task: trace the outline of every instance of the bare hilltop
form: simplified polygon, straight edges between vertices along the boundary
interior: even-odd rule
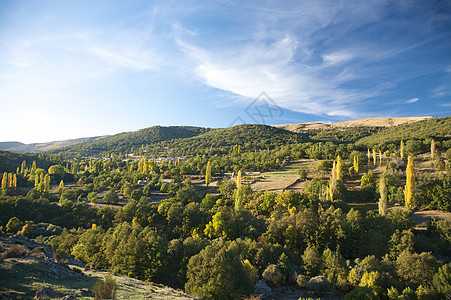
[[[329,123],[331,124],[317,122],[295,123],[290,124],[274,125],[274,127],[280,128],[294,132],[297,132],[309,130],[316,130],[335,129],[339,128],[362,127],[392,127],[397,126],[403,124],[416,122],[432,118],[434,118],[430,116],[425,116],[421,117],[414,117],[392,118],[368,118],[335,123]]]

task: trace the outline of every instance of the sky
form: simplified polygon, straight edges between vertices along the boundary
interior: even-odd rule
[[[386,1],[382,0],[362,0],[245,1],[181,1],[39,0],[2,0],[0,7],[0,141],[42,142],[112,134],[154,126],[186,125],[218,128],[248,123],[277,124],[308,122],[335,122],[372,117],[451,116],[451,1],[417,0]]]

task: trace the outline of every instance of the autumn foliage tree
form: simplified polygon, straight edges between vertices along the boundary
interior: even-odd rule
[[[408,162],[406,170],[406,183],[405,187],[404,192],[405,203],[406,207],[411,207],[413,203],[414,199],[415,183],[415,174],[414,163],[411,155],[409,155],[408,158]]]

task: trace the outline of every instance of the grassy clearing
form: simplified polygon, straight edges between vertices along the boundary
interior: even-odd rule
[[[300,160],[287,163],[286,165],[278,170],[274,171],[263,172],[258,176],[258,180],[251,184],[251,188],[255,191],[280,191],[285,189],[296,182],[299,178],[298,173],[298,169],[303,166],[308,167],[310,174],[315,168],[316,162],[312,160]]]

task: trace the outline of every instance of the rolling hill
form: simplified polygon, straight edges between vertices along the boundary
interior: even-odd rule
[[[270,145],[280,145],[290,143],[296,143],[304,141],[302,135],[271,126],[251,124],[244,125],[239,125],[228,128],[215,129],[191,138],[178,140],[171,143],[166,143],[168,147],[181,149],[187,147],[199,149],[227,147],[238,145],[246,149],[265,149]]]
[[[432,118],[434,117],[426,116],[424,117],[415,117],[393,118],[369,118],[328,124],[317,122],[298,123],[278,125],[274,125],[275,127],[284,129],[295,132],[298,132],[310,130],[321,130],[334,129],[341,128],[339,129],[358,127],[380,127],[385,128],[392,127],[408,123],[418,122],[423,120]]]
[[[130,151],[132,147],[134,148],[162,141],[192,137],[209,131],[211,129],[197,127],[185,126],[170,126],[168,127],[158,126],[151,127],[132,132],[125,132],[95,140],[90,141],[50,151],[52,153],[58,153],[62,152],[69,155],[98,155],[104,153],[115,153],[122,152],[124,153]]]
[[[364,146],[370,148],[378,144],[389,143],[398,143],[402,140],[421,140],[431,138],[438,140],[451,140],[451,117],[444,117],[442,118],[430,118],[420,121],[412,123],[408,123],[382,130],[372,135],[363,138],[356,142],[356,146]]]
[[[78,144],[86,142],[93,141],[104,138],[106,136],[99,136],[97,137],[93,137],[73,139],[68,140],[56,141],[44,143],[36,143],[26,144],[18,142],[0,142],[0,150],[15,152],[26,153],[26,152],[31,153],[35,153],[54,150],[60,148]]]

